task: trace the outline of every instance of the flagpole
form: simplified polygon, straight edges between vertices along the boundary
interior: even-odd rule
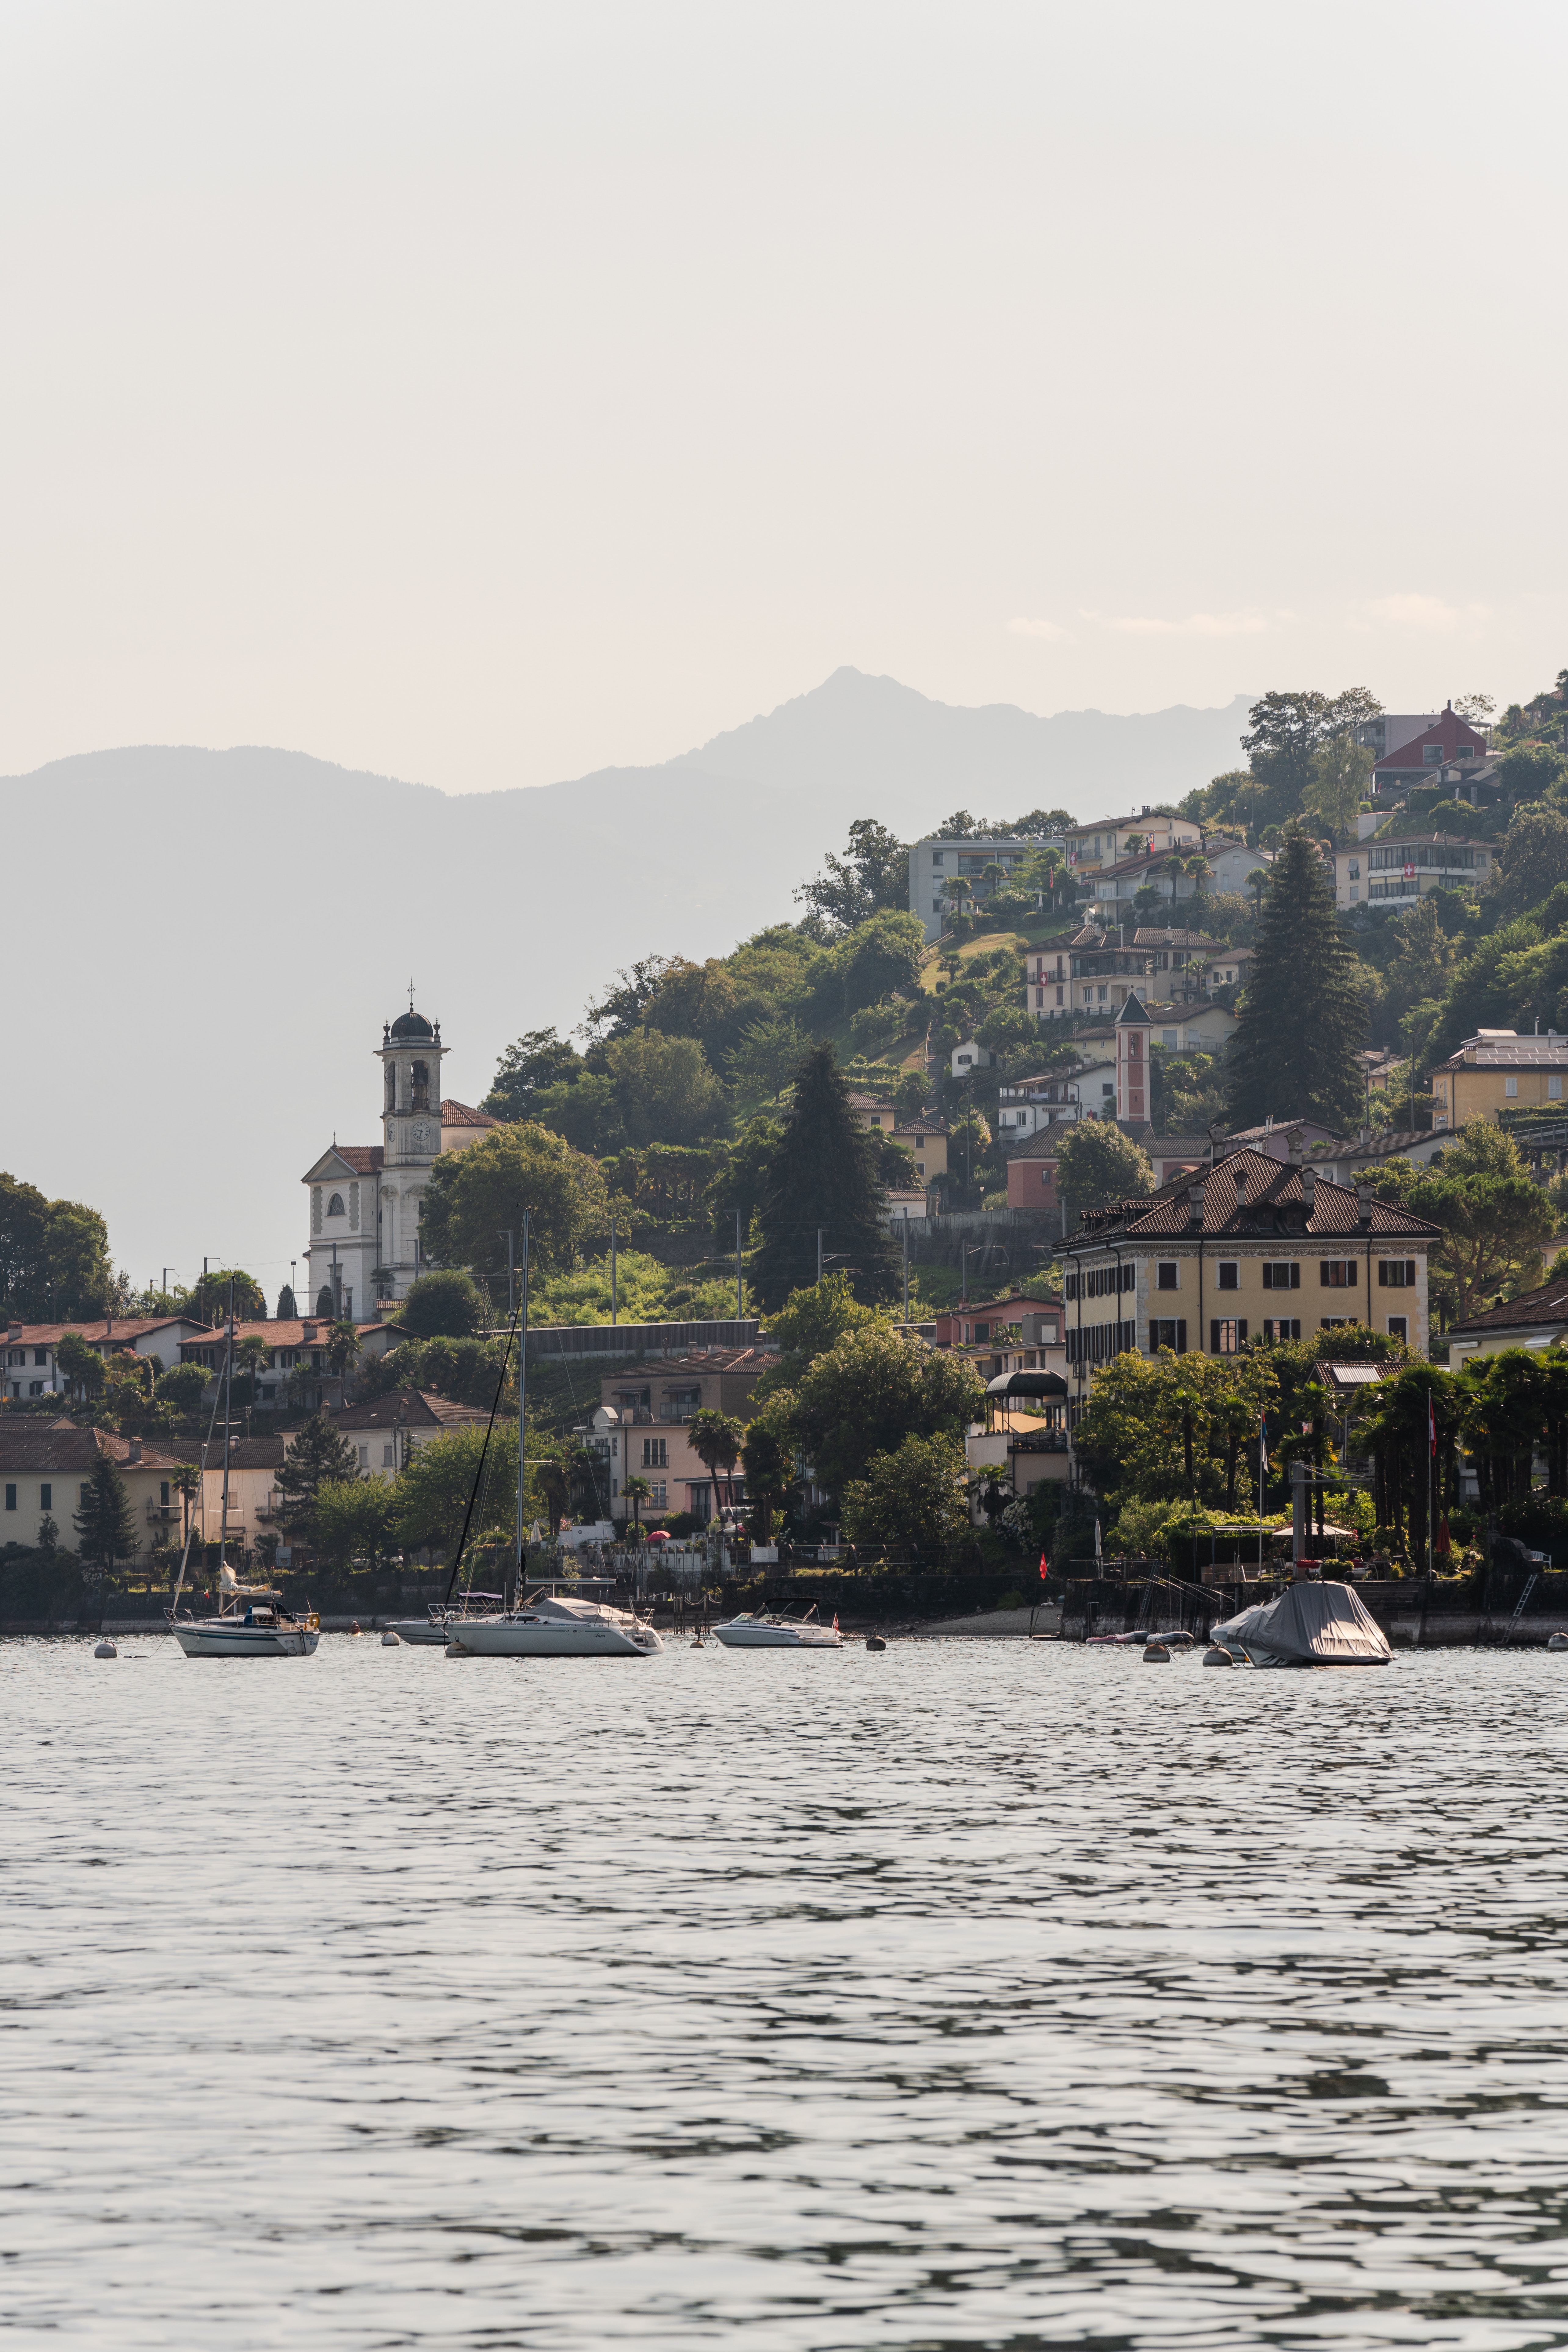
[[[1266,1441],[1266,1422],[1264,1413],[1260,1409],[1258,1443],[1259,1455],[1258,1476],[1258,1574],[1260,1579],[1263,1572],[1264,1536],[1264,1498],[1265,1478],[1268,1463]]]

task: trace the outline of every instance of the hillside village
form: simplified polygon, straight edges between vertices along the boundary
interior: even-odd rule
[[[475,1478],[490,1420],[518,1413],[515,1328],[529,1215],[528,1447],[540,1528],[614,1528],[618,1544],[721,1530],[737,1559],[751,1546],[1011,1591],[1045,1563],[1108,1549],[1166,1559],[1214,1530],[1279,1519],[1292,1456],[1346,1472],[1332,1508],[1366,1557],[1392,1568],[1464,1559],[1500,1528],[1568,1554],[1568,1465],[1555,1438],[1568,1318],[1568,672],[1500,714],[1483,696],[1399,716],[1364,694],[1268,694],[1252,708],[1247,764],[1179,801],[1075,821],[1065,808],[950,819],[913,844],[865,819],[795,891],[801,913],[710,959],[652,955],[609,978],[573,1035],[521,1029],[476,1103],[445,1094],[441,1024],[410,998],[376,1040],[381,1140],[302,1147],[300,1279],[272,1302],[240,1267],[212,1267],[189,1289],[139,1290],[116,1273],[97,1213],[0,1178],[2,1615],[44,1614],[104,1577],[166,1583],[188,1540],[276,1575],[346,1577],[444,1557],[475,1491],[499,1543],[508,1506]]]

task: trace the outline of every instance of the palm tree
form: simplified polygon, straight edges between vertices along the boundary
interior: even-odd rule
[[[956,915],[963,912],[963,902],[973,896],[971,884],[964,877],[959,875],[945,878],[942,887],[942,894],[952,904],[952,909]]]
[[[189,1463],[180,1463],[171,1473],[170,1486],[180,1495],[182,1508],[182,1543],[188,1541],[192,1502],[200,1490],[202,1482],[200,1468]]]
[[[253,1381],[252,1393],[254,1398],[256,1379],[260,1371],[269,1367],[272,1350],[268,1341],[257,1334],[247,1334],[239,1343],[236,1350],[236,1358],[242,1370],[249,1374]]]
[[[1255,892],[1256,919],[1261,922],[1261,906],[1263,891],[1270,878],[1268,868],[1259,867],[1253,870],[1246,878],[1246,886]]]
[[[1172,907],[1173,919],[1176,904],[1178,881],[1186,870],[1185,861],[1180,856],[1173,854],[1164,861],[1164,869],[1172,882]]]
[[[734,1509],[733,1470],[746,1433],[743,1423],[715,1410],[702,1409],[693,1415],[688,1428],[688,1438],[692,1451],[707,1468],[713,1482],[716,1510],[718,1498],[718,1472],[722,1467],[726,1474],[730,1508]]]
[[[622,1491],[625,1497],[631,1503],[635,1525],[640,1534],[640,1504],[650,1496],[652,1490],[650,1482],[637,1475],[624,1481]]]
[[[1206,880],[1211,877],[1212,869],[1205,854],[1199,853],[1189,856],[1184,862],[1185,871],[1194,878],[1197,891],[1201,896]]]

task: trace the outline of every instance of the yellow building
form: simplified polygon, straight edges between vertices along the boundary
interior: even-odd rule
[[[1360,1187],[1329,1182],[1310,1167],[1244,1148],[1205,1169],[1177,1176],[1154,1194],[1088,1214],[1061,1251],[1068,1268],[1064,1281],[1068,1377],[1077,1402],[1082,1403],[1094,1369],[1122,1352],[1237,1354],[1251,1342],[1304,1339],[1355,1322],[1397,1338],[1423,1355],[1428,1343],[1426,1253],[1440,1229]]]
[[[1459,1129],[1469,1119],[1479,1117],[1496,1122],[1501,1111],[1562,1104],[1568,1070],[1568,1040],[1552,1029],[1539,1036],[1500,1030],[1481,1030],[1463,1043],[1454,1055],[1427,1072],[1433,1097],[1433,1128]]]

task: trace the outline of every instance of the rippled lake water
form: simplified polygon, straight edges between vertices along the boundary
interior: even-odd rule
[[[924,1643],[807,1656],[674,1648],[654,1662],[468,1662],[329,1636],[314,1661],[189,1663],[149,1638],[99,1664],[87,1641],[0,1643],[8,1745],[0,1988],[0,2322],[17,2342],[134,2347],[747,2346],[813,2352],[841,2347],[1524,2347],[1568,2345],[1563,1872],[1565,1656],[1405,1655],[1387,1671],[1230,1675],[1048,1643]]]

